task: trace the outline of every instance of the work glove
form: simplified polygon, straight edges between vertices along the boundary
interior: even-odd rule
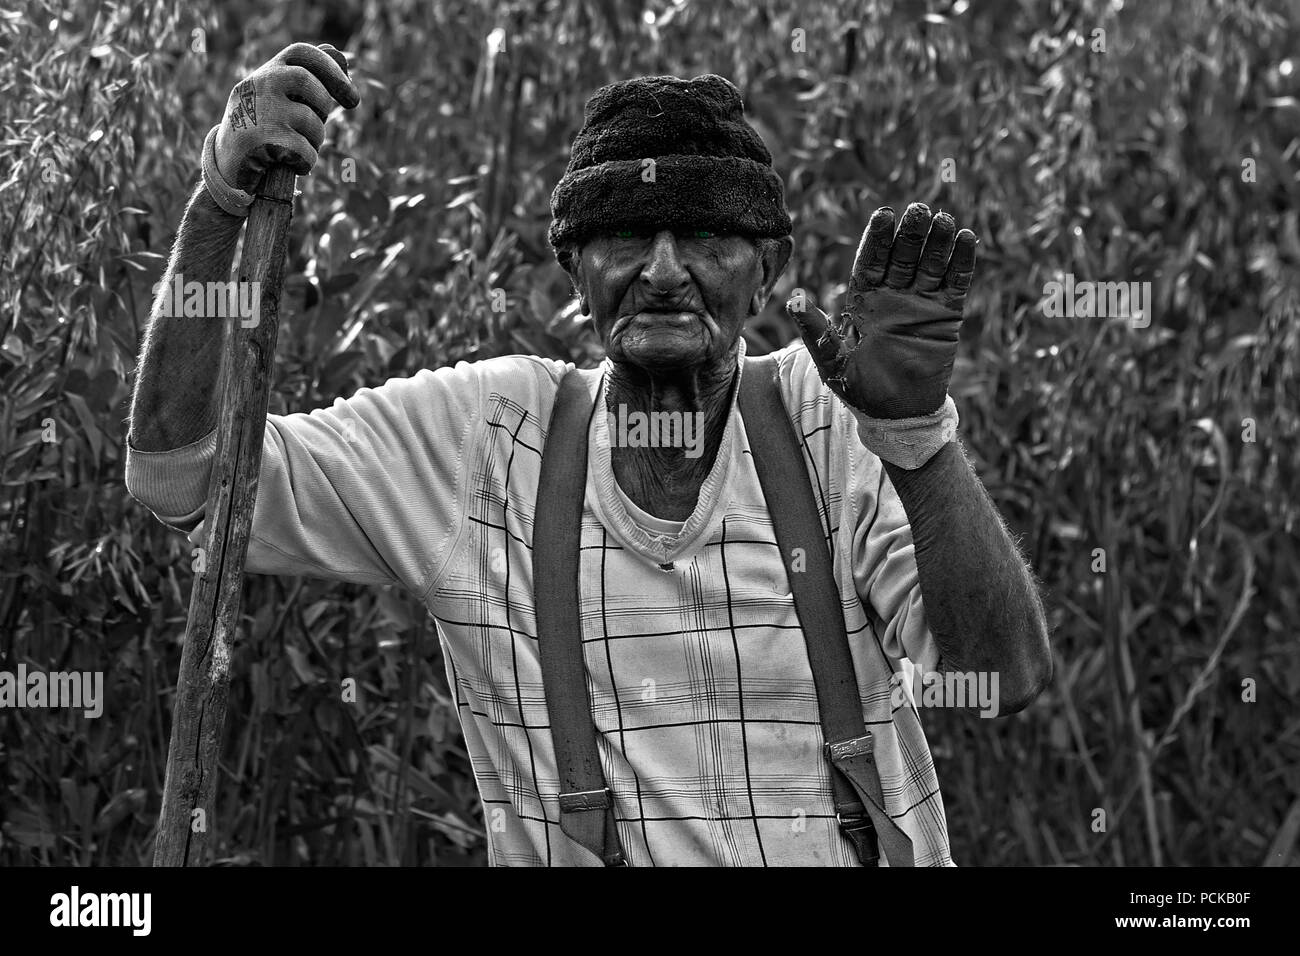
[[[349,109],[359,104],[359,94],[348,76],[345,55],[329,45],[291,44],[235,86],[230,95],[222,122],[210,132],[204,145],[203,170],[205,184],[219,206],[234,215],[246,215],[253,193],[269,166],[283,163],[300,176],[310,174],[324,139],[326,120],[335,103]]]
[[[843,313],[835,320],[801,298],[786,305],[827,386],[850,407],[858,421],[860,438],[882,458],[908,468],[918,467],[955,434],[956,412],[947,390],[957,351],[964,301],[973,276],[977,238],[970,229],[957,230],[953,217],[943,212],[933,216],[925,203],[910,204],[895,232],[895,211],[886,207],[875,210],[857,251]]]

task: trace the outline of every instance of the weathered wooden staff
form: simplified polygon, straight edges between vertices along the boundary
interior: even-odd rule
[[[180,665],[162,803],[155,844],[154,866],[188,866],[205,864],[213,819],[213,805],[229,687],[230,649],[239,621],[244,567],[257,487],[270,382],[278,329],[278,312],[296,178],[289,168],[277,165],[267,172],[248,217],[237,281],[260,291],[256,324],[238,319],[229,331],[222,369],[222,395],[216,454],[205,514],[207,540],[202,571],[195,578]]]

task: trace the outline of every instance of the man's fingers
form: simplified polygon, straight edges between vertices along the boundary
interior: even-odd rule
[[[956,230],[955,221],[949,214],[941,212],[934,216],[918,267],[915,282],[916,289],[921,292],[932,292],[939,288],[943,280],[953,248]]]
[[[881,207],[874,212],[865,230],[857,251],[848,290],[848,309],[855,309],[855,297],[880,285],[883,281],[890,256],[895,224],[895,213],[890,207]]]
[[[354,108],[360,101],[359,94],[345,71],[346,61],[339,52],[331,47],[327,50],[304,43],[295,43],[285,49],[276,59],[287,65],[300,66],[310,71],[321,82],[332,97],[342,106],[349,109]],[[343,58],[343,66],[338,62]]]
[[[309,175],[318,158],[317,151],[300,133],[285,131],[249,155],[251,158],[264,168],[270,165],[283,165],[289,167],[296,175],[303,176]]]
[[[801,307],[797,308],[791,306],[797,300],[793,299],[786,306],[787,312],[799,327],[802,339],[818,366],[827,370],[833,370],[838,362],[841,348],[841,340],[828,316],[816,306],[804,300],[798,300]]]
[[[313,149],[319,151],[325,138],[325,124],[315,111],[303,104],[299,103],[290,108],[290,112],[285,117],[286,125],[300,134]]]
[[[952,256],[945,275],[941,291],[947,303],[956,307],[960,306],[971,284],[975,265],[977,237],[970,229],[962,229],[957,233]]]
[[[323,51],[333,59],[338,64],[345,74],[349,73],[348,63],[345,55],[330,43],[317,44],[317,48]]]
[[[320,80],[305,67],[291,66],[284,69],[283,92],[287,99],[310,107],[322,121],[326,121],[335,102]]]
[[[916,276],[917,267],[925,241],[931,227],[932,217],[928,206],[922,203],[913,203],[908,206],[899,225],[898,232],[893,241],[891,254],[884,280],[885,285],[895,289],[902,289],[911,286]]]

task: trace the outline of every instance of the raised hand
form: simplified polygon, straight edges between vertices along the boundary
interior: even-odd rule
[[[874,211],[857,251],[843,313],[835,320],[814,306],[802,311],[787,305],[827,385],[843,400],[872,418],[893,419],[930,415],[944,404],[957,349],[964,302],[973,277],[977,237],[969,228],[958,231],[952,216],[942,212],[933,216],[926,204],[914,203],[908,206],[895,233],[895,212],[886,206]]]

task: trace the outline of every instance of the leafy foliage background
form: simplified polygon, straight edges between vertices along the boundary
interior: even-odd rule
[[[30,0],[0,16],[0,667],[105,671],[106,713],[95,721],[68,710],[0,710],[0,864],[147,864],[163,779],[172,697],[192,575],[189,546],[130,499],[123,486],[124,425],[142,321],[198,168],[199,147],[236,81],[292,41],[331,42],[350,53],[363,105],[332,120],[330,138],[296,208],[273,411],[305,410],[416,369],[521,351],[594,363],[599,347],[568,304],[568,285],[545,244],[549,199],[591,91],[632,74],[721,72],[737,83],[786,180],[797,251],[771,307],[746,333],[759,351],[794,338],[779,305],[796,286],[832,309],[871,209],[923,199],[979,232],[981,259],[954,384],[966,446],[1046,587],[1057,659],[1055,683],[1029,712],[997,722],[924,712],[960,864],[1293,864],[1300,811],[1300,649],[1297,645],[1298,306],[1297,156],[1300,132],[1294,8],[1283,0],[850,2],[798,3],[666,0],[326,0],[309,3]],[[223,863],[293,864],[483,864],[483,822],[430,621],[405,594],[292,579],[248,579],[215,823]],[[1042,284],[1066,271],[1085,279],[1153,282],[1153,324],[1043,317]],[[340,703],[340,680],[351,675],[361,687],[360,704]],[[506,311],[491,311],[493,288],[506,289]]]

